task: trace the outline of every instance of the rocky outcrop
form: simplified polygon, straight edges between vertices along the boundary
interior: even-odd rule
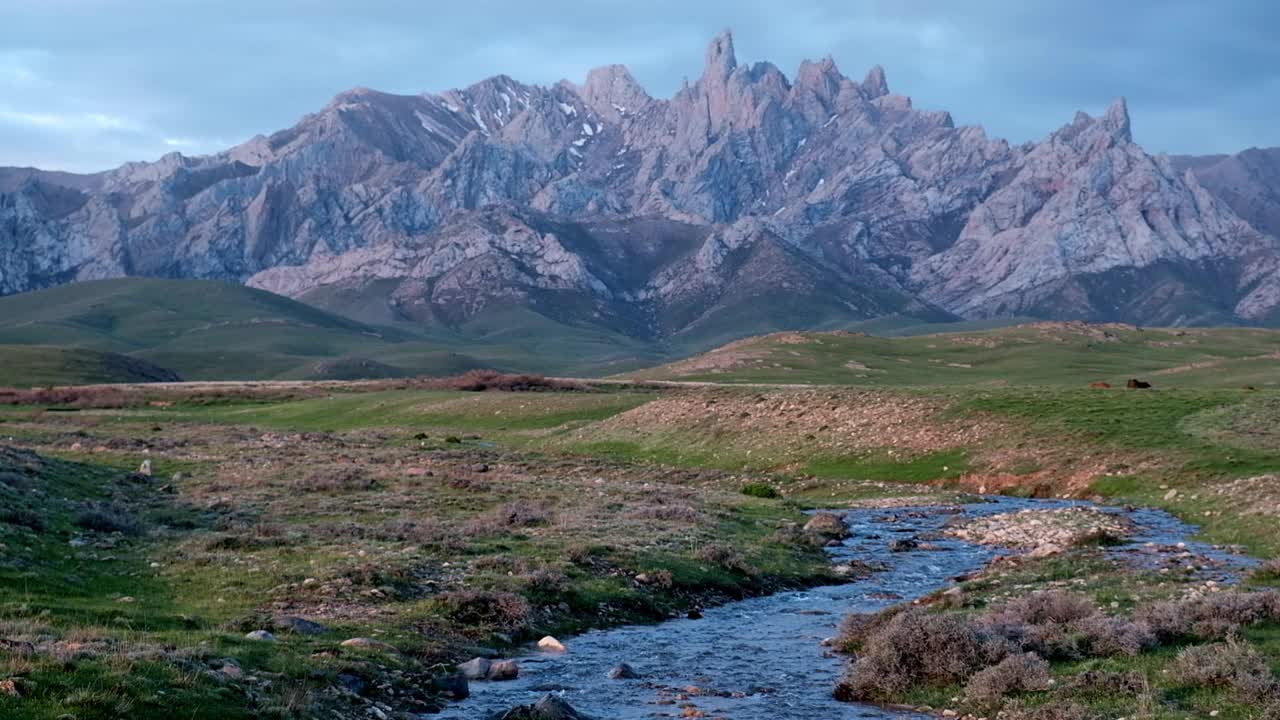
[[[857,83],[828,59],[803,63],[792,79],[769,63],[739,64],[728,32],[709,44],[703,73],[669,99],[652,99],[621,65],[592,70],[581,85],[530,86],[502,76],[438,95],[397,96],[364,89],[349,90],[293,127],[205,158],[175,155],[90,176],[0,169],[0,293],[10,293],[84,279],[129,275],[230,279],[303,299],[334,297],[334,291],[377,294],[393,318],[458,323],[498,305],[521,304],[560,322],[600,324],[637,337],[710,336],[835,324],[896,312],[939,318],[1016,315],[1171,324],[1280,320],[1274,157],[1265,153],[1196,161],[1148,156],[1132,139],[1128,109],[1120,99],[1099,118],[1082,114],[1041,142],[1015,147],[893,93],[879,66]]]

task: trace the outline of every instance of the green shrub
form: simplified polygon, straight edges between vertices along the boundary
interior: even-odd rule
[[[740,492],[745,495],[758,498],[771,499],[776,499],[782,496],[777,489],[766,483],[756,482],[746,484],[741,487]]]

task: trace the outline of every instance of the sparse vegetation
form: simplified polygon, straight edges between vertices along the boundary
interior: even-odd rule
[[[443,700],[432,679],[482,646],[505,653],[538,636],[670,617],[716,602],[834,579],[821,548],[848,533],[837,515],[804,511],[903,498],[925,506],[974,490],[1032,496],[1093,496],[1162,507],[1203,525],[1206,537],[1266,556],[1280,552],[1280,499],[1273,480],[1280,454],[1254,416],[1270,411],[1271,390],[1174,386],[1196,370],[1152,377],[1155,389],[1144,393],[1074,387],[825,388],[580,386],[557,380],[486,372],[445,380],[391,379],[366,383],[20,390],[0,394],[0,422],[18,450],[0,453],[0,540],[10,551],[0,566],[0,637],[33,644],[16,654],[0,648],[0,680],[14,678],[20,699],[0,698],[0,714],[25,720],[69,713],[86,719],[155,710],[156,689],[185,717],[324,716],[352,697],[337,690],[352,672],[371,688],[417,682],[418,694],[364,698],[417,712]],[[1223,720],[1252,720],[1272,699],[1258,665],[1280,662],[1280,625],[1275,596],[1259,589],[1278,583],[1273,561],[1250,573],[1248,593],[1207,589],[1179,564],[1163,573],[1111,563],[1107,551],[1128,536],[1120,527],[1075,535],[1051,556],[997,566],[961,584],[962,592],[847,620],[836,649],[858,653],[841,697],[957,709],[1006,718],[1184,717],[1220,709]],[[284,612],[324,624],[321,635],[280,632],[273,644],[253,643],[244,633],[274,628]],[[94,650],[94,660],[72,654],[76,673],[61,672],[75,643]],[[342,646],[343,638],[368,638],[390,646]],[[144,456],[152,461],[152,477],[134,474]]]

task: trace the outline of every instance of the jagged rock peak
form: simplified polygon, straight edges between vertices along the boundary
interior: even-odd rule
[[[1130,118],[1127,107],[1127,100],[1123,97],[1119,97],[1111,103],[1102,119],[1103,127],[1107,129],[1112,136],[1127,141],[1132,141]]]
[[[840,83],[844,78],[831,56],[826,56],[821,61],[815,62],[807,60],[802,62],[796,76],[795,85],[813,89],[828,88],[838,88]]]
[[[615,118],[620,115],[639,111],[653,100],[634,78],[626,66],[615,64],[601,67],[590,70],[583,85],[577,89],[578,95],[599,114],[606,117]]]
[[[868,72],[862,84],[862,88],[869,99],[873,99],[890,94],[883,67],[879,65],[875,65]]]
[[[728,78],[737,66],[732,34],[730,30],[725,30],[712,40],[707,49],[703,79],[714,79],[721,82]]]

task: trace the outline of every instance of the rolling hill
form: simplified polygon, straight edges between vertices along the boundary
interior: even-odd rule
[[[76,348],[23,345],[0,345],[0,386],[21,387],[73,384],[169,382],[182,380],[181,376],[171,370],[140,359],[116,353]]]
[[[15,358],[3,385],[159,380],[161,368],[189,380],[240,379],[344,379],[455,374],[479,367],[521,371],[599,373],[629,370],[670,359],[659,349],[597,328],[562,325],[518,306],[495,307],[460,326],[399,324],[392,326],[364,322],[264,291],[219,281],[128,278],[85,282],[0,298],[0,358]],[[155,370],[122,372],[128,360]],[[330,307],[345,308],[340,297],[328,299]],[[70,362],[71,350],[84,351],[79,362]]]
[[[627,375],[634,379],[704,381],[724,383],[837,384],[876,386],[1003,385],[1009,384],[1074,385],[1103,382],[1121,386],[1132,376],[1152,382],[1156,386],[1280,386],[1280,331],[1240,328],[1154,329],[1115,324],[1055,323],[1045,322],[985,330],[888,337],[846,332],[808,333],[778,333],[737,341],[695,357]]]

